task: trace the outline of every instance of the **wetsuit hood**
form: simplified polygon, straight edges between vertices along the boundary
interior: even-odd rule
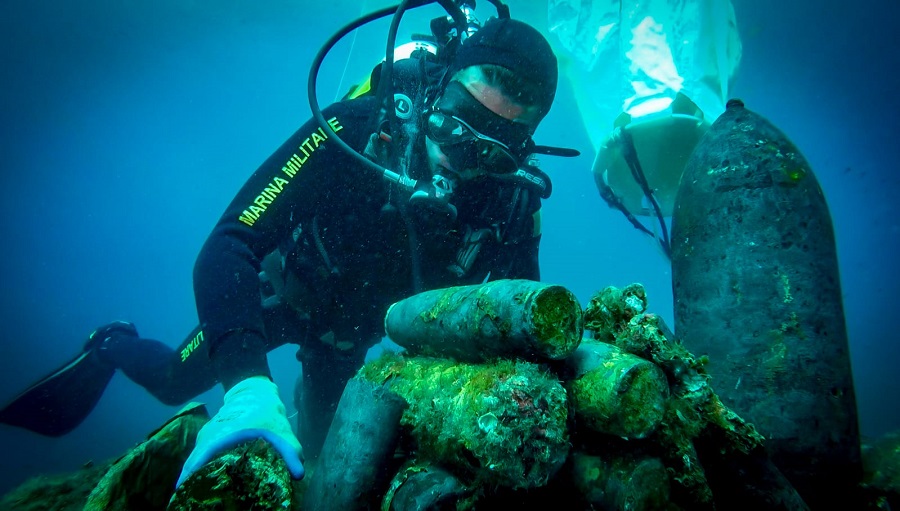
[[[555,97],[558,79],[558,66],[557,59],[545,37],[535,28],[521,21],[509,18],[492,18],[458,47],[450,68],[450,76],[463,69],[476,65],[493,64],[509,69],[517,75],[534,82],[538,87],[538,101],[544,115],[548,111]]]

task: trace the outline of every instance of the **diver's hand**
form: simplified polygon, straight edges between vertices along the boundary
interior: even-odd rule
[[[269,442],[284,460],[292,477],[301,480],[305,472],[302,462],[302,448],[292,431],[287,419],[284,406],[279,398],[277,386],[265,376],[257,376],[243,380],[225,394],[224,403],[218,412],[199,432],[194,450],[186,461],[177,483],[176,488],[204,465],[223,452],[245,442],[261,438]]]

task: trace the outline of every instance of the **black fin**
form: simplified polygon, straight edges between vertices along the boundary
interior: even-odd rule
[[[79,356],[31,386],[0,411],[0,423],[20,427],[45,436],[56,437],[64,435],[79,425],[94,408],[115,372],[115,367],[101,363],[94,350],[81,352]]]

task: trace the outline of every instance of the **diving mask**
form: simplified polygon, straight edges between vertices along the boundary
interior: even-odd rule
[[[457,170],[477,169],[490,174],[510,174],[517,171],[527,152],[531,138],[531,129],[527,124],[504,118],[490,110],[473,96],[463,84],[453,80],[447,86],[440,98],[426,114],[424,123],[426,136],[439,146]]]
[[[436,143],[447,156],[454,168],[461,169],[480,169],[488,173],[503,174],[513,173],[519,168],[518,161],[507,145],[476,130],[470,125],[458,117],[433,108],[427,115],[425,127],[427,135],[432,141]]]

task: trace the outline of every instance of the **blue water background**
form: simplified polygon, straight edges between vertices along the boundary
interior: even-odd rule
[[[72,357],[92,328],[117,318],[135,322],[142,334],[176,346],[197,322],[190,279],[195,256],[228,201],[259,163],[310,115],[305,93],[308,68],[318,47],[333,31],[360,13],[360,2],[112,1],[61,2],[33,0],[0,4],[0,198],[3,250],[0,355],[0,401],[5,402],[38,377]],[[893,40],[900,7],[896,0],[824,1],[735,0],[745,53],[733,93],[785,131],[809,159],[826,194],[834,218],[862,432],[871,436],[900,428],[900,347],[896,332],[898,280],[900,113],[900,54]],[[590,171],[592,153],[569,91],[562,87],[556,105],[539,132],[540,142],[578,147],[586,154],[574,160],[543,159],[554,182],[554,196],[544,205],[543,280],[569,286],[584,303],[603,286],[642,282],[648,288],[651,309],[673,324],[669,266],[657,247],[599,199]],[[119,374],[96,409],[80,428],[64,438],[50,439],[0,426],[0,493],[38,473],[72,471],[90,460],[103,460],[123,453],[178,409],[164,406]],[[366,73],[384,47],[385,23],[337,49],[322,71],[322,101],[326,103]],[[269,355],[289,413],[297,367],[290,346]],[[198,397],[215,411],[222,400],[220,388]]]

